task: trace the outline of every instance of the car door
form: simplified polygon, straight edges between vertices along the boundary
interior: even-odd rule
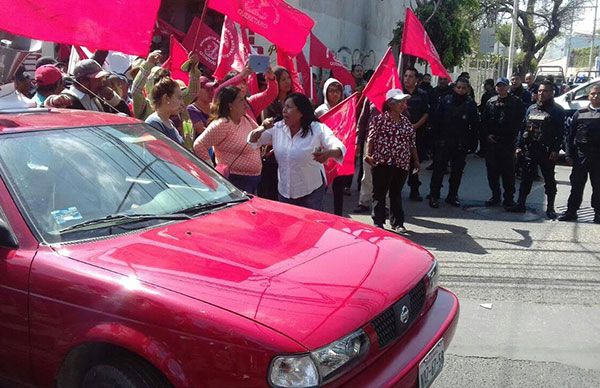
[[[31,383],[29,327],[28,312],[29,274],[31,265],[37,249],[38,244],[30,233],[14,204],[4,184],[0,178],[0,344],[0,386],[11,386],[15,383]]]

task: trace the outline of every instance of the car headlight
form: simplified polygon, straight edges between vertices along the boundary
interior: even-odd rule
[[[312,387],[329,381],[368,352],[369,343],[368,336],[361,328],[355,332],[326,346],[307,354],[279,356],[272,360],[269,375],[269,383],[275,387]]]
[[[437,259],[434,259],[434,261],[431,267],[427,273],[427,296],[431,295],[432,294],[437,290],[439,283],[439,267]]]

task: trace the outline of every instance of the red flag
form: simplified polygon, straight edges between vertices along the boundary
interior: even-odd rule
[[[292,55],[298,54],[305,45],[307,36],[315,23],[309,16],[290,6],[282,0],[208,0],[208,7],[224,14],[236,22],[263,36],[276,45]]]
[[[0,0],[0,9],[5,11],[0,12],[0,29],[15,34],[41,40],[67,44],[81,45],[98,49],[119,51],[125,53],[146,56],[149,50],[155,21],[161,0],[136,0],[112,2],[108,1],[97,1],[63,0],[59,1],[49,0]]]
[[[354,78],[349,70],[336,58],[334,53],[325,46],[312,32],[310,35],[310,64],[313,66],[330,69],[333,71],[334,77],[344,85],[350,85],[354,90],[355,86],[355,82]]]
[[[292,91],[300,93],[305,94],[305,91],[300,81],[298,72],[295,65],[292,57],[281,48],[277,46],[277,61],[278,65],[283,67],[287,69],[290,75],[292,82]]]
[[[402,89],[398,74],[395,61],[392,54],[391,48],[389,48],[369,81],[363,91],[363,95],[371,101],[376,106],[379,111],[382,111],[386,93],[391,89],[395,88]]]
[[[169,70],[171,74],[171,78],[176,79],[182,80],[189,86],[189,74],[181,70],[181,65],[188,60],[188,54],[184,47],[177,41],[173,35],[171,35],[170,42],[170,55],[169,57],[162,66],[163,67]]]
[[[356,124],[357,126],[356,113],[359,94],[355,93],[340,103],[328,112],[321,116],[320,121],[330,127],[337,138],[340,139],[346,148],[346,152],[342,165],[333,160],[329,160],[325,167],[328,186],[332,183],[334,178],[339,175],[353,175],[355,168],[355,150]]]
[[[402,38],[401,49],[401,53],[415,56],[427,61],[430,65],[432,74],[450,79],[452,79],[443,65],[435,47],[431,41],[423,26],[411,9],[407,8]]]
[[[218,80],[222,79],[232,70],[242,71],[247,61],[248,53],[243,43],[243,39],[241,34],[236,27],[234,22],[228,17],[226,17],[223,24],[218,57],[217,67],[213,74],[213,77]]]
[[[189,30],[182,42],[183,46],[189,51],[193,51],[198,54],[200,62],[213,72],[216,68],[217,64],[220,41],[219,35],[208,26],[200,21],[200,18],[195,17]]]
[[[296,62],[298,70],[302,78],[302,84],[306,95],[310,94],[312,91],[312,95],[309,97],[314,104],[317,100],[316,95],[316,88],[313,86],[311,89],[311,70],[309,65],[303,53],[301,51],[296,57]]]

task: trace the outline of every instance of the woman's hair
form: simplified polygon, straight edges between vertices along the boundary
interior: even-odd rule
[[[170,78],[171,75],[169,70],[163,68],[159,68],[151,74],[152,78],[151,79],[152,83],[154,84],[158,83],[161,79],[166,78]]]
[[[241,89],[235,86],[226,86],[228,87],[221,88],[212,103],[210,112],[209,123],[219,118],[229,118],[230,114],[230,108],[229,104],[233,103],[238,95],[240,93]]]
[[[274,73],[278,82],[279,82],[284,72],[290,75],[289,71],[284,67],[280,66],[275,66],[273,70]]]
[[[159,105],[163,96],[166,95],[170,97],[174,94],[175,90],[179,88],[179,84],[174,80],[169,77],[164,77],[159,79],[156,83],[153,88],[150,96],[151,102],[156,109]]]
[[[300,93],[291,93],[286,99],[286,101],[291,99],[293,104],[295,105],[300,112],[302,116],[300,120],[302,130],[301,133],[301,137],[306,137],[309,131],[312,135],[312,131],[311,124],[315,121],[319,121],[314,112],[314,108],[312,104],[308,98],[304,95]]]

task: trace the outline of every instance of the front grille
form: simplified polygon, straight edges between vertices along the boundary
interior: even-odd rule
[[[374,319],[371,322],[378,337],[379,346],[384,347],[388,345],[394,340],[400,337],[411,327],[413,323],[419,316],[423,308],[425,302],[426,294],[425,282],[422,280],[406,295],[385,311]]]

